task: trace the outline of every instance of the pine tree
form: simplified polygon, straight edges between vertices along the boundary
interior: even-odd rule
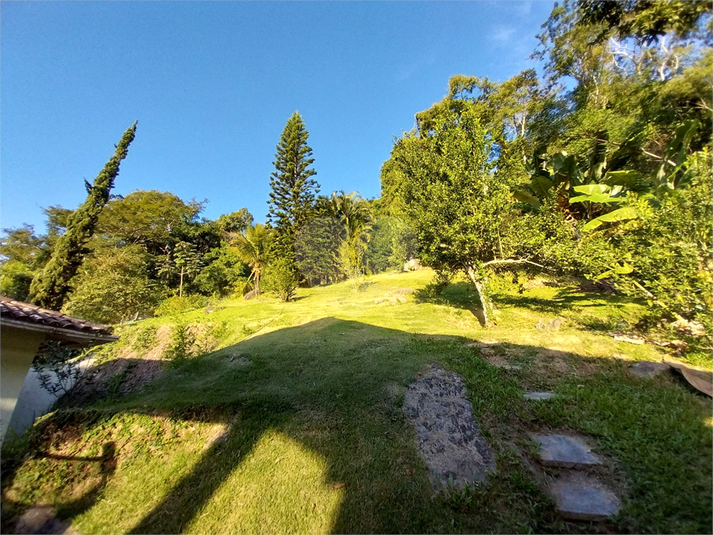
[[[87,251],[84,247],[94,232],[100,213],[109,200],[109,194],[119,170],[120,162],[127,156],[129,144],[134,140],[137,121],[123,135],[113,156],[98,175],[88,193],[86,200],[69,218],[66,231],[57,241],[51,258],[42,271],[36,275],[31,283],[29,301],[45,308],[57,310],[61,309],[71,288],[69,283],[76,273]]]
[[[316,171],[307,167],[313,164],[312,150],[307,144],[308,133],[299,113],[295,112],[287,122],[282,134],[280,142],[277,146],[275,170],[271,175],[270,184],[271,188],[267,220],[269,225],[275,229],[273,247],[271,256],[284,259],[296,270],[294,251],[295,238],[300,229],[307,223],[314,209],[315,196],[319,191],[319,184],[311,177],[316,175]]]

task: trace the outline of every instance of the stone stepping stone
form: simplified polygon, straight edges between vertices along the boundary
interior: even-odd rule
[[[548,466],[568,468],[581,468],[598,465],[602,464],[600,459],[591,453],[591,449],[581,439],[574,437],[562,435],[548,435],[530,434],[531,438],[540,444],[540,463],[544,466]]]
[[[558,509],[562,516],[568,519],[589,521],[606,519],[617,514],[620,508],[620,501],[616,495],[599,481],[589,476],[579,473],[570,473],[556,479],[549,485],[549,492],[555,500]]]
[[[468,399],[463,378],[434,364],[421,374],[417,380],[410,385],[404,396],[403,410],[407,418],[415,428],[418,449],[428,469],[431,482],[436,490],[442,490],[452,486],[459,489],[485,481],[487,475],[495,469],[495,457],[483,436],[473,413],[473,407]]]
[[[538,391],[534,392],[528,392],[524,394],[524,398],[530,400],[543,400],[555,398],[557,394],[550,392],[543,392]]]
[[[671,367],[667,364],[659,362],[641,361],[632,365],[629,369],[630,374],[636,377],[645,378],[650,378],[670,370]]]

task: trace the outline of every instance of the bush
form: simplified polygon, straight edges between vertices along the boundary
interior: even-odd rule
[[[103,323],[118,323],[139,317],[146,317],[151,315],[161,295],[161,290],[155,282],[149,279],[147,267],[147,255],[139,245],[117,248],[109,248],[97,251],[87,258],[76,277],[71,281],[75,288],[63,310],[68,314]]]
[[[262,279],[262,285],[264,290],[274,293],[281,301],[290,301],[294,296],[298,282],[297,277],[288,261],[280,258],[266,269]]]
[[[20,301],[26,301],[29,294],[29,289],[34,275],[27,265],[21,262],[13,260],[10,260],[0,266],[0,294],[7,297]]]
[[[164,353],[163,357],[173,363],[178,364],[192,356],[193,347],[196,341],[195,336],[189,327],[186,323],[179,322],[174,325],[172,329],[169,343]]]

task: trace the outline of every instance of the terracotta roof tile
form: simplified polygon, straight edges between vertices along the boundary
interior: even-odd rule
[[[5,318],[34,325],[41,325],[65,329],[84,333],[95,334],[111,334],[112,327],[69,316],[62,313],[41,308],[37,306],[22,302],[13,300],[4,296],[0,296],[0,315],[4,320]]]

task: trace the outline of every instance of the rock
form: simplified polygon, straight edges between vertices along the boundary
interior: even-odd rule
[[[629,369],[629,371],[634,377],[651,378],[663,372],[670,370],[671,367],[667,364],[663,363],[646,361],[635,362]]]
[[[599,458],[592,454],[590,449],[580,438],[561,435],[546,435],[530,434],[531,438],[540,444],[540,463],[544,466],[550,466],[568,468],[575,468],[584,467],[602,464]]]
[[[563,323],[563,320],[560,318],[555,318],[547,322],[542,319],[535,325],[535,328],[539,330],[552,331],[558,331]]]
[[[686,320],[682,318],[671,324],[671,326],[680,331],[691,335],[697,337],[704,336],[706,333],[706,329],[701,323],[693,321]]]
[[[252,290],[244,295],[244,299],[248,300],[251,299],[255,298],[257,295],[256,291],[254,290]]]
[[[420,269],[421,269],[421,264],[419,259],[412,259],[410,260],[404,264],[403,271],[414,271]]]
[[[379,298],[375,299],[374,303],[377,304],[379,304],[390,301],[388,297],[381,297],[383,298]]]
[[[483,482],[495,468],[495,458],[489,446],[483,437],[473,413],[472,405],[466,396],[466,389],[463,379],[458,375],[447,371],[436,365],[431,365],[405,392],[403,411],[416,430],[416,439],[419,451],[426,464],[432,484],[436,490],[446,489],[450,486],[461,489],[466,486]]]
[[[620,501],[614,493],[597,480],[580,473],[571,473],[555,479],[550,485],[549,490],[556,503],[558,509],[563,517],[574,520],[602,520],[618,514],[620,506]]]
[[[73,535],[78,532],[71,527],[70,523],[61,521],[54,516],[54,512],[51,506],[47,505],[36,505],[29,508],[20,518],[15,529],[14,533],[21,534],[61,534]]]
[[[527,392],[524,396],[525,399],[532,400],[543,400],[555,398],[557,394],[550,392]]]

